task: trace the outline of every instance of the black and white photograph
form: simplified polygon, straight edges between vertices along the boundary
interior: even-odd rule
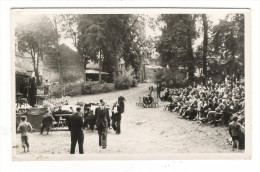
[[[101,159],[197,159],[249,159],[251,155],[251,136],[250,83],[250,9],[177,9],[173,8],[135,9],[97,9],[40,9],[24,9],[11,9],[12,89],[12,160],[23,161],[51,160],[49,159],[65,160],[78,159],[82,160]]]

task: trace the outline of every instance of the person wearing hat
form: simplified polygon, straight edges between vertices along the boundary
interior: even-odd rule
[[[121,132],[121,120],[122,112],[123,114],[125,110],[125,106],[124,101],[126,101],[124,97],[120,96],[119,98],[118,96],[118,106],[119,104],[118,108],[117,121],[116,119],[117,129],[116,134],[120,134]]]
[[[21,116],[21,121],[19,125],[18,126],[17,131],[20,131],[21,132],[21,136],[22,146],[24,149],[25,154],[26,152],[26,146],[27,148],[27,152],[29,152],[29,139],[28,132],[33,130],[33,129],[30,123],[28,122],[27,121],[27,117],[25,116]]]
[[[105,149],[107,146],[107,131],[109,127],[110,129],[110,122],[109,111],[107,107],[105,105],[105,100],[101,99],[100,102],[100,107],[96,108],[95,112],[96,126],[98,130],[99,142],[99,146],[103,148],[101,149]]]

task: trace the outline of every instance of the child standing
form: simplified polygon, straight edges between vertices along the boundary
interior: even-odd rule
[[[232,139],[232,151],[234,151],[235,144],[236,142],[237,148],[238,151],[239,147],[239,142],[241,129],[241,125],[237,122],[238,118],[239,117],[235,116],[233,118],[233,123],[232,121],[229,125],[229,134],[231,135]]]
[[[27,135],[28,131],[32,131],[33,130],[31,125],[28,121],[27,123],[27,118],[26,116],[22,116],[21,118],[21,122],[18,127],[17,131],[20,131],[21,133],[22,146],[24,149],[25,154],[26,152],[26,146],[27,148],[27,152],[29,152],[29,148],[28,133]]]

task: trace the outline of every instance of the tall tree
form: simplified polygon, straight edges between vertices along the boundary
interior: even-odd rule
[[[214,52],[215,54],[223,56],[223,57],[231,59],[231,61],[235,62],[235,59],[241,61],[243,65],[244,63],[244,15],[242,14],[231,14],[227,15],[225,20],[221,20],[220,23],[213,28],[213,40]]]
[[[58,66],[59,79],[59,83],[62,85],[63,85],[62,68],[61,64],[61,60],[60,47],[59,40],[61,36],[61,23],[63,20],[63,19],[62,15],[56,14],[50,14],[52,15],[48,15],[47,17],[51,26],[52,26],[52,30],[54,33],[54,38],[53,36],[54,42],[54,48],[52,52],[52,53],[48,54],[50,55],[54,58],[56,58]]]
[[[118,75],[118,63],[121,57],[125,55],[130,55],[125,51],[129,50],[127,45],[133,47],[132,43],[135,39],[131,37],[131,33],[137,22],[138,17],[133,17],[133,15],[125,14],[121,14],[91,15],[79,15],[78,34],[78,43],[77,48],[81,56],[87,60],[85,61],[91,60],[97,62],[101,59],[100,54],[102,58],[101,64],[102,63],[101,67],[110,74],[109,78],[110,81]],[[101,75],[98,79],[101,80]],[[125,60],[128,58],[126,56]]]
[[[35,75],[37,80],[37,84],[40,84],[39,76],[39,72],[38,69],[40,60],[42,60],[45,53],[49,53],[54,41],[54,38],[53,40],[55,34],[52,30],[51,26],[49,25],[48,20],[45,16],[37,16],[37,20],[32,20],[30,23],[26,24],[19,24],[16,28],[16,36],[18,40],[18,48],[21,52],[30,54],[32,58],[33,66]]]
[[[203,84],[206,85],[207,71],[207,63],[206,59],[207,57],[208,41],[208,23],[206,14],[202,14],[203,28],[203,35],[204,33],[203,40],[203,53],[202,57],[203,61],[203,73],[204,77]]]
[[[146,40],[145,35],[145,19],[143,15],[137,14],[139,15],[131,15],[129,19],[128,29],[126,30],[124,38],[123,51],[122,55],[126,65],[126,67],[130,65],[133,67],[136,76],[138,76],[139,71],[141,66],[142,60],[147,53],[147,46],[149,42],[149,41]]]
[[[190,14],[163,14],[160,19],[165,24],[162,30],[162,34],[157,44],[157,51],[160,55],[161,61],[164,66],[168,65],[175,74],[178,70],[179,66],[183,66],[183,67],[188,69],[189,79],[190,80],[194,79],[193,78],[195,68],[194,67],[194,58],[192,44],[197,35],[195,25],[195,16]]]

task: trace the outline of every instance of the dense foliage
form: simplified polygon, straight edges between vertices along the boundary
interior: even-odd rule
[[[137,71],[140,67],[141,60],[140,47],[141,49],[140,43],[142,39],[139,33],[142,33],[142,28],[139,27],[139,16],[132,15],[128,14],[119,14],[93,15],[88,14],[79,16],[78,31],[78,41],[77,48],[81,56],[84,57],[86,64],[90,60],[100,63],[100,68],[109,73],[109,80],[113,82],[114,77],[118,75],[118,63],[121,57],[125,59],[126,65],[131,64]]]
[[[160,54],[161,60],[163,66],[169,66],[173,70],[178,70],[178,67],[181,66],[188,69],[189,79],[192,80],[193,78],[193,74],[195,70],[193,62],[194,56],[192,46],[193,42],[196,37],[195,20],[195,16],[188,14],[163,14],[160,19],[166,24],[162,29],[162,34],[157,44],[157,50]]]

